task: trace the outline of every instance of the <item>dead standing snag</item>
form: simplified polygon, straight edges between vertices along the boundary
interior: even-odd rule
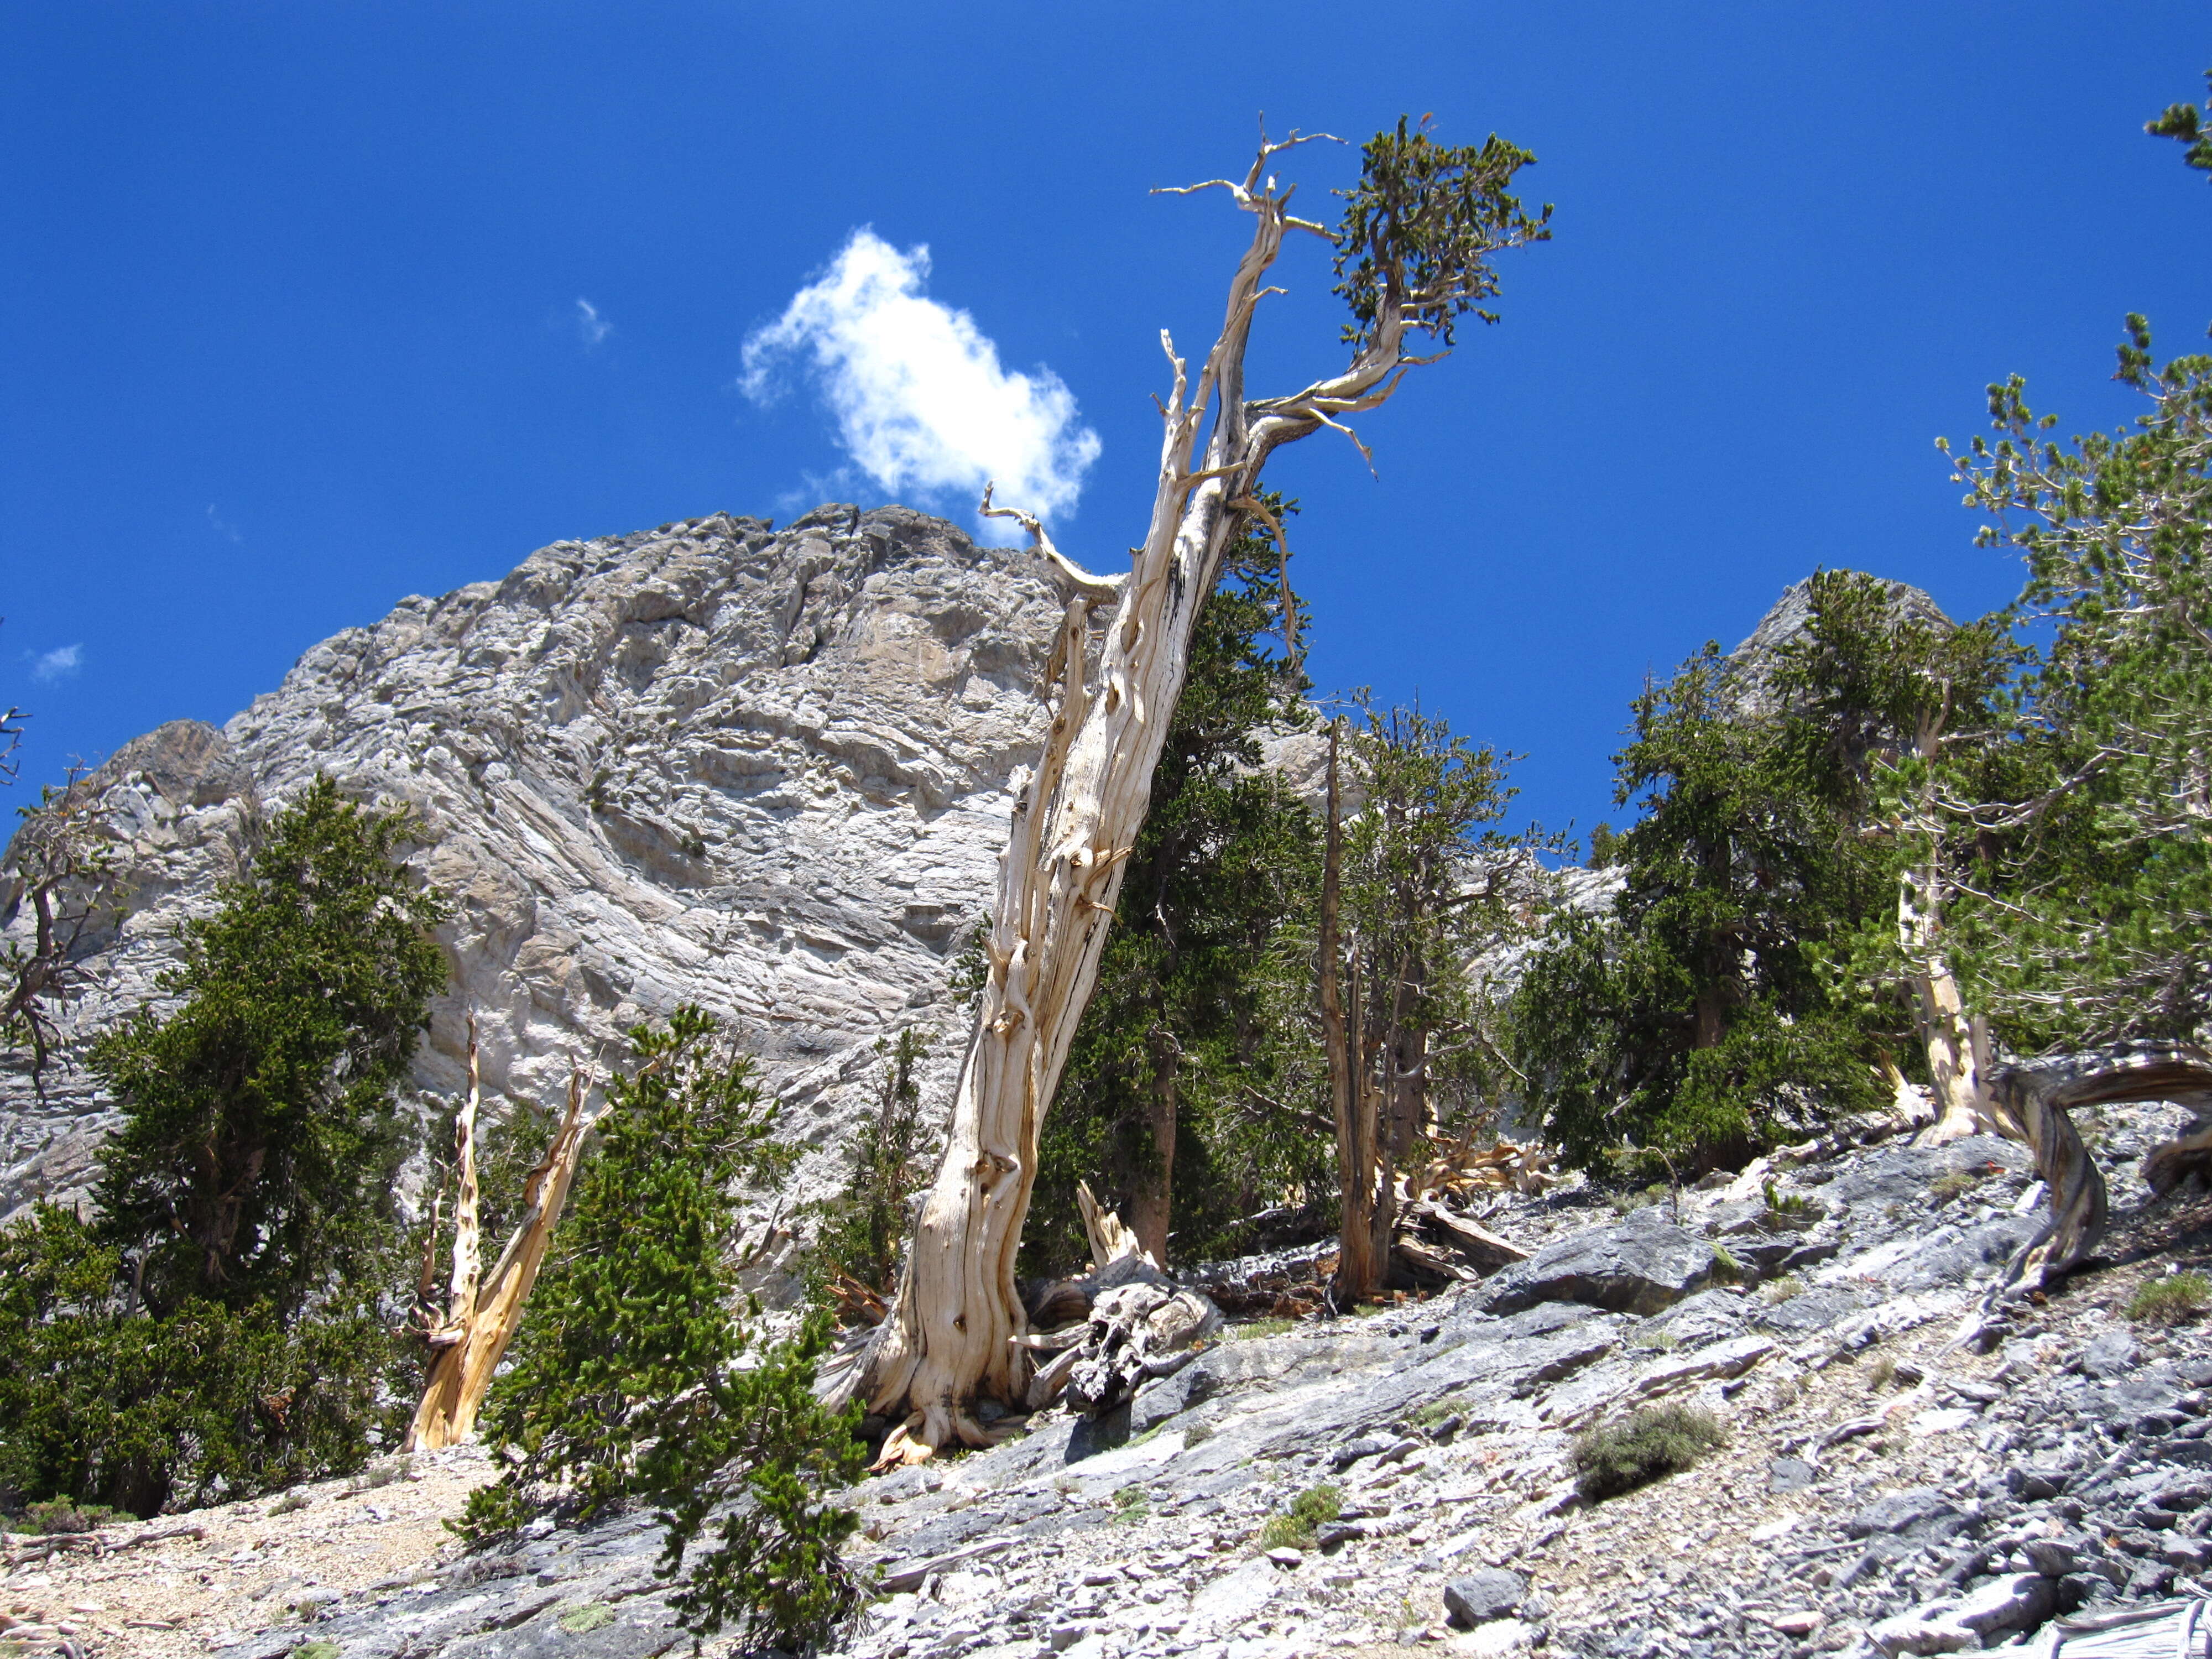
[[[1127,857],[1145,814],[1156,763],[1187,671],[1194,622],[1218,577],[1222,552],[1275,448],[1329,427],[1357,440],[1349,420],[1382,405],[1423,357],[1407,351],[1409,333],[1450,346],[1454,324],[1498,291],[1490,257],[1500,249],[1547,238],[1549,209],[1531,216],[1509,191],[1516,172],[1534,158],[1494,136],[1479,146],[1444,147],[1402,122],[1364,147],[1362,173],[1336,232],[1296,216],[1269,167],[1306,137],[1263,143],[1244,180],[1214,179],[1167,194],[1223,190],[1256,222],[1230,287],[1223,325],[1193,383],[1164,330],[1173,377],[1151,521],[1127,575],[1093,576],[1061,556],[1035,518],[985,502],[985,509],[1021,522],[1062,585],[1067,605],[1045,686],[1056,704],[1042,753],[1018,805],[1000,872],[981,1008],[959,1075],[945,1153],[918,1221],[896,1307],[835,1393],[902,1419],[884,1455],[905,1458],[952,1441],[989,1443],[972,1407],[985,1396],[1017,1406],[1026,1398],[1031,1363],[1013,1267],[1036,1173],[1039,1129],[1092,987]],[[1248,398],[1243,369],[1252,321],[1287,233],[1296,228],[1333,242],[1351,359],[1344,370],[1282,398]],[[1103,635],[1093,641],[1093,614],[1110,605]]]

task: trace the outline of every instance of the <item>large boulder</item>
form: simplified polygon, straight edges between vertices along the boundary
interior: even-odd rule
[[[1638,1220],[1559,1241],[1488,1279],[1479,1294],[1481,1307],[1495,1314],[1514,1313],[1544,1302],[1570,1302],[1643,1316],[1655,1314],[1707,1286],[1712,1280],[1716,1258],[1712,1245],[1684,1228],[1662,1223]]]

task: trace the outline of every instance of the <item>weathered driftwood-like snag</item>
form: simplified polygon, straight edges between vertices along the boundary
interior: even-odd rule
[[[2034,1238],[2014,1258],[1991,1300],[2041,1289],[2093,1253],[2107,1228],[2109,1203],[2105,1181],[2069,1117],[2071,1109],[2127,1102],[2172,1101],[2203,1109],[2212,1104],[2212,1054],[2185,1044],[2141,1043],[2092,1054],[2003,1068],[1990,1082],[1990,1093],[2001,1121],[2020,1125],[2049,1190],[2048,1219]],[[2212,1131],[2203,1129],[2155,1150],[2143,1160],[2144,1177],[2160,1192],[2170,1191]]]
[[[1032,1365],[1015,1278],[1015,1256],[1035,1180],[1039,1129],[1093,985],[1105,934],[1187,667],[1195,617],[1218,578],[1223,548],[1243,517],[1258,517],[1262,469],[1277,447],[1328,428],[1352,435],[1346,419],[1379,407],[1423,357],[1409,350],[1409,335],[1427,335],[1449,348],[1454,323],[1495,294],[1494,252],[1547,236],[1547,215],[1528,216],[1509,188],[1529,155],[1493,137],[1481,146],[1447,148],[1403,125],[1364,147],[1362,177],[1337,231],[1290,214],[1291,192],[1269,173],[1278,156],[1308,139],[1265,142],[1243,180],[1213,179],[1166,194],[1223,189],[1255,223],[1230,286],[1224,324],[1193,381],[1164,330],[1172,380],[1151,521],[1127,575],[1093,575],[1062,556],[1034,516],[985,501],[984,510],[1019,522],[1066,592],[1066,611],[1046,679],[1055,706],[1042,750],[1018,803],[994,899],[981,1003],[957,1082],[945,1153],[918,1222],[896,1305],[854,1369],[832,1391],[902,1419],[885,1446],[887,1458],[951,1442],[990,1443],[973,1409],[979,1398],[1024,1404]],[[1285,397],[1248,398],[1244,363],[1252,324],[1286,234],[1297,229],[1334,243],[1339,291],[1352,311],[1348,366]]]
[[[422,1395],[404,1443],[407,1450],[439,1450],[465,1437],[471,1431],[496,1368],[520,1327],[526,1303],[562,1212],[590,1125],[584,1114],[585,1080],[572,1076],[565,1115],[552,1142],[526,1182],[523,1214],[489,1275],[481,1275],[479,1200],[476,1163],[476,1122],[480,1100],[476,1031],[472,1018],[469,1028],[469,1092],[456,1124],[458,1182],[452,1273],[444,1315],[429,1320],[423,1334],[433,1356]],[[428,1304],[437,1231],[434,1217],[430,1247],[426,1252],[420,1301]]]

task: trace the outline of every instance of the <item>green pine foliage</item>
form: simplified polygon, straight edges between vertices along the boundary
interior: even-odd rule
[[[1909,664],[1945,653],[1975,665],[1981,694],[2002,675],[2002,634],[1991,627],[1942,634],[1897,618],[1883,584],[1843,572],[1815,575],[1808,634],[1774,665],[1770,685],[1754,685],[1711,644],[1636,702],[1631,742],[1618,757],[1617,800],[1639,805],[1638,821],[1608,842],[1626,883],[1612,917],[1564,914],[1529,964],[1510,1007],[1509,1043],[1547,1134],[1583,1166],[1622,1164],[1638,1179],[1737,1164],[1782,1139],[1801,1139],[1834,1116],[1873,1104],[1878,1060],[1910,1052],[1911,1014],[1899,994],[1893,956],[1899,836],[1876,836],[1881,769],[1898,764],[1916,729]],[[1869,927],[1889,929],[1879,972],[1839,973]]]
[[[100,1236],[125,1251],[145,1305],[158,1316],[198,1295],[240,1309],[264,1299],[288,1320],[330,1285],[376,1279],[393,1242],[389,1194],[403,1148],[393,1102],[423,1026],[428,1001],[447,981],[446,959],[429,933],[445,906],[411,882],[393,858],[416,829],[406,813],[379,814],[345,802],[328,778],[318,778],[298,803],[276,817],[245,877],[225,885],[215,915],[185,925],[181,963],[163,981],[184,1002],[167,1015],[144,1009],[94,1045],[91,1067],[125,1109],[126,1120],[103,1150]]]
[[[882,1066],[874,1114],[863,1123],[851,1152],[847,1181],[838,1195],[823,1206],[811,1271],[817,1300],[841,1278],[848,1279],[887,1298],[895,1290],[902,1252],[911,1228],[909,1200],[929,1177],[922,1155],[921,1092],[914,1070],[927,1051],[927,1036],[910,1027],[889,1042],[878,1040],[874,1050]]]
[[[380,1386],[393,1354],[389,1335],[372,1297],[320,1310],[315,1317],[286,1323],[264,1302],[240,1309],[195,1296],[159,1318],[133,1307],[121,1252],[100,1243],[71,1211],[42,1205],[29,1219],[0,1233],[0,1509],[12,1513],[42,1498],[99,1504],[143,1516],[282,1487],[359,1467],[392,1427]]]
[[[399,1153],[392,1098],[446,969],[428,929],[443,912],[393,861],[412,830],[407,817],[355,808],[320,780],[270,824],[245,876],[222,888],[216,914],[186,927],[183,963],[164,982],[174,1012],[143,1011],[96,1045],[94,1065],[124,1109],[124,1122],[103,1149],[98,1221],[49,1206],[0,1236],[0,1505],[64,1499],[151,1515],[357,1468],[392,1429],[397,1356],[380,1299],[399,1278],[390,1179]]]
[[[826,1315],[814,1315],[793,1342],[767,1342],[742,1309],[732,1255],[738,1218],[732,1187],[787,1174],[795,1154],[774,1138],[775,1111],[754,1086],[750,1060],[720,1036],[713,1017],[685,1006],[662,1029],[643,1024],[630,1031],[635,1071],[616,1082],[507,1373],[495,1384],[483,1422],[501,1477],[473,1494],[457,1530],[478,1544],[494,1541],[550,1503],[584,1520],[632,1498],[659,1506],[667,1530],[664,1571],[684,1579],[677,1603],[689,1626],[703,1636],[731,1624],[786,1648],[817,1644],[857,1602],[857,1588],[837,1562],[836,1547],[855,1522],[828,1494],[858,1474],[865,1455],[855,1436],[858,1413],[829,1413],[811,1394],[815,1366],[830,1336]],[[688,1547],[711,1532],[714,1544],[702,1553]]]
[[[1154,775],[1147,814],[1129,860],[1096,985],[1043,1129],[1038,1176],[1023,1247],[1028,1270],[1068,1271],[1088,1259],[1074,1189],[1082,1180],[1129,1221],[1142,1193],[1159,1188],[1159,1122],[1175,1124],[1170,1191],[1173,1254],[1185,1261],[1227,1255],[1246,1247],[1245,1219],[1258,1210],[1328,1186],[1328,1150],[1317,1138],[1312,1088],[1322,1074],[1306,1024],[1310,971],[1301,956],[1318,886],[1319,826],[1275,774],[1257,772],[1262,734],[1297,726],[1304,678],[1286,642],[1297,635],[1299,605],[1285,584],[1280,545],[1255,526],[1226,550],[1222,584],[1200,611],[1188,671]],[[1269,497],[1279,518],[1295,507]]]
[[[1984,544],[2017,548],[2030,568],[2021,610],[2051,629],[2040,664],[2024,688],[2021,744],[2039,755],[2044,771],[2022,788],[1966,796],[1953,815],[1970,834],[1994,825],[2006,831],[1997,866],[1969,892],[1960,921],[1967,983],[2016,1048],[2075,1047],[2126,1036],[2190,1037],[2212,1020],[2212,978],[2201,943],[2212,920],[2212,844],[2204,835],[2203,781],[2212,742],[2212,574],[2206,564],[2212,514],[2212,355],[2187,355],[2154,367],[2148,324],[2131,316],[2117,377],[2143,396],[2147,406],[2132,428],[2058,444],[2045,436],[2057,419],[2030,409],[2020,378],[1990,388],[1995,441],[1977,438],[1955,465],[1973,504],[1992,515],[1980,534]]]
[[[1557,853],[1564,843],[1536,825],[1511,836],[1497,829],[1518,793],[1508,781],[1514,757],[1454,732],[1446,719],[1418,708],[1377,708],[1361,693],[1343,769],[1361,796],[1360,809],[1344,827],[1340,927],[1352,943],[1352,972],[1346,977],[1346,1006],[1383,1106],[1378,1129],[1389,1164],[1401,1170],[1433,1127],[1480,1132],[1508,1076],[1488,1002],[1477,995],[1464,965],[1478,952],[1520,935],[1537,852]]]

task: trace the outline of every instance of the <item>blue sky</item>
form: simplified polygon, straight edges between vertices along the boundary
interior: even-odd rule
[[[1784,585],[1826,563],[1915,580],[1959,614],[2008,600],[2017,569],[1979,550],[1930,441],[1980,428],[1985,382],[2019,371],[2070,431],[2132,412],[2108,375],[2124,312],[2148,312],[2166,350],[2194,349],[2212,312],[2212,190],[2142,122],[2202,88],[2212,19],[2188,4],[1475,5],[1390,14],[1350,7],[641,3],[5,3],[0,11],[0,698],[34,710],[19,793],[167,719],[227,719],[318,640],[420,593],[501,574],[539,544],[726,510],[785,519],[822,499],[912,500],[966,520],[977,440],[868,404],[900,371],[968,377],[928,406],[1030,424],[980,458],[1026,455],[1065,548],[1109,568],[1140,531],[1158,448],[1158,328],[1202,348],[1245,227],[1223,197],[1152,198],[1147,188],[1243,169],[1258,118],[1361,137],[1409,111],[1459,142],[1496,130],[1538,153],[1528,191],[1557,204],[1556,241],[1505,258],[1502,314],[1365,423],[1379,477],[1328,434],[1279,455],[1269,482],[1303,500],[1294,575],[1316,607],[1316,679],[1424,702],[1479,738],[1522,751],[1523,804],[1553,823],[1611,816],[1608,758],[1643,675],[1747,633]],[[1339,361],[1323,249],[1286,259],[1252,360],[1255,392],[1303,381]],[[831,289],[861,227],[878,297],[924,322],[937,354],[884,365]],[[1355,156],[1316,147],[1294,158],[1311,210],[1352,175]]]

